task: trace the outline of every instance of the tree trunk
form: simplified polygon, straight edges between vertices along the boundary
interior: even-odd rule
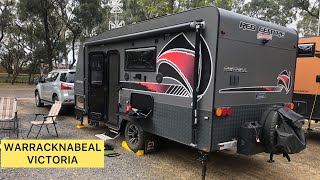
[[[169,13],[172,14],[174,13],[175,0],[169,0]]]
[[[75,63],[76,59],[75,58],[75,47],[76,35],[73,36],[72,45],[72,62],[69,67],[69,69],[71,69]]]
[[[71,69],[74,65],[76,61],[75,54],[75,45],[77,37],[79,37],[81,33],[81,31],[82,31],[80,27],[79,28],[78,26],[76,31],[72,31],[73,33],[72,45],[72,49],[73,57],[72,55],[73,60],[72,58],[72,63],[70,64],[69,69]]]
[[[49,71],[52,71],[53,67],[52,56],[52,48],[50,38],[50,34],[48,18],[48,5],[49,7],[47,0],[46,0],[41,1],[41,2],[43,9],[42,17],[45,30],[45,41],[47,52],[47,63],[49,66]]]
[[[29,85],[32,84],[31,81],[31,73],[29,73],[28,82]]]
[[[1,29],[0,42],[3,40],[4,37],[4,33],[5,27],[4,25]],[[1,47],[1,46],[0,45],[0,47]]]
[[[65,68],[68,68],[69,67],[68,56],[67,44],[65,42],[65,46],[63,50],[63,57],[65,61]],[[62,30],[62,34],[61,32],[62,35],[61,40],[62,38],[64,42],[68,41],[65,39],[67,39],[65,33],[66,35],[67,28],[65,24]]]
[[[12,86],[15,82],[18,75],[18,73],[15,73],[13,76],[13,78],[11,82],[11,84]]]
[[[25,61],[21,63],[19,67],[17,62],[16,66],[17,64],[17,69],[16,70],[13,74],[13,78],[11,84],[13,85],[15,82],[18,75],[19,75],[20,69],[22,69],[22,66],[27,62]]]

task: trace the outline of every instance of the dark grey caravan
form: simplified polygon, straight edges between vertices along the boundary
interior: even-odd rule
[[[146,138],[150,135],[160,136],[192,147],[199,150],[204,165],[208,153],[230,148],[237,147],[238,153],[249,155],[264,152],[275,154],[282,154],[290,160],[288,154],[299,152],[305,147],[303,133],[299,135],[303,121],[300,116],[289,109],[293,92],[293,81],[295,70],[298,36],[295,30],[214,7],[203,7],[194,9],[181,13],[159,17],[105,32],[85,41],[80,49],[75,82],[76,118],[83,122],[83,117],[87,116],[90,122],[98,122],[107,124],[108,131],[117,132],[123,130],[128,146],[134,151],[145,148]],[[280,137],[281,133],[293,135],[289,137]],[[289,143],[288,138],[295,137],[293,143]],[[288,132],[288,126],[292,131]]]

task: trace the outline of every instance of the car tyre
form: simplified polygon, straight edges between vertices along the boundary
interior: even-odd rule
[[[39,107],[43,107],[44,105],[45,104],[41,102],[41,98],[40,97],[39,92],[36,92],[35,97],[36,106]]]
[[[144,142],[144,132],[140,124],[136,121],[130,121],[126,124],[125,131],[125,139],[129,148],[134,152],[136,152],[141,149],[143,148]]]

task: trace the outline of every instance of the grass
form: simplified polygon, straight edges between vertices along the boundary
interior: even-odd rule
[[[14,75],[10,75],[10,77],[8,77],[7,73],[0,73],[0,84],[10,84],[12,82],[13,76]],[[19,74],[16,79],[15,84],[28,84],[29,76],[28,74]],[[31,76],[31,83],[33,83],[33,80]],[[35,75],[35,77],[37,77],[40,75]]]

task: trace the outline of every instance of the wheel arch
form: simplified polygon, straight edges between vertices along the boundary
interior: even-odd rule
[[[40,91],[37,89],[35,89],[34,94],[35,98],[37,93],[38,93],[40,100],[41,98],[41,91]]]
[[[129,121],[127,119],[123,119],[120,121],[119,132],[120,132],[124,134],[126,125]]]
[[[55,91],[52,95],[52,101],[54,97],[57,96],[58,98],[59,99],[60,99],[57,93]]]

